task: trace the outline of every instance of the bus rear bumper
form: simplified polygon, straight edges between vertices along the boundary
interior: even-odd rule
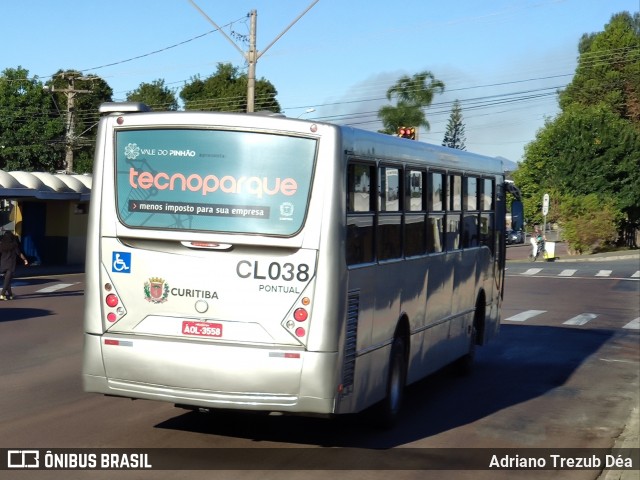
[[[217,409],[231,409],[257,411],[324,414],[332,414],[334,410],[334,399],[315,398],[292,395],[284,395],[253,393],[229,393],[193,391],[186,389],[178,389],[164,386],[136,384],[131,382],[109,380],[105,377],[98,377],[83,375],[84,391],[89,392],[102,393],[106,395],[130,398],[170,402],[183,406]]]
[[[291,351],[245,347],[234,347],[211,344],[190,345],[191,356],[186,356],[184,351],[174,351],[172,342],[164,342],[161,350],[150,347],[156,340],[133,340],[134,346],[119,347],[104,344],[105,337],[86,334],[85,339],[83,386],[85,391],[129,398],[154,400],[205,408],[324,414],[334,414],[337,392],[335,373],[337,366],[337,352],[323,352]],[[144,351],[145,363],[152,364],[162,358],[160,372],[138,371],[135,366],[141,362],[135,346]],[[205,363],[199,360],[203,354],[211,360]],[[158,351],[149,358],[151,351]],[[151,382],[145,379],[150,378],[156,380]]]

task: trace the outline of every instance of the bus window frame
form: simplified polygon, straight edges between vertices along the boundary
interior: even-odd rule
[[[346,176],[346,210],[345,257],[348,268],[364,265],[369,265],[376,262],[376,229],[377,167],[376,162],[355,157],[347,159]],[[355,183],[352,167],[366,167],[369,171],[369,209],[365,211],[355,209],[355,201],[352,194],[357,192],[351,188]],[[353,253],[357,251],[362,253],[356,256]],[[362,236],[362,241],[356,241]]]

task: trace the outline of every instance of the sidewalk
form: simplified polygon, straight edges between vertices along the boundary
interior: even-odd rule
[[[639,408],[636,404],[628,419],[624,429],[620,435],[616,440],[613,449],[636,449],[640,448],[640,441],[639,437],[640,429],[640,415]],[[597,480],[640,480],[640,470],[605,470],[598,476]]]

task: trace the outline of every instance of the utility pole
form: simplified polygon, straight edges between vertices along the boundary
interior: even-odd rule
[[[248,63],[247,105],[247,112],[254,112],[255,104],[255,73],[257,60],[298,21],[303,16],[320,0],[315,0],[273,40],[265,49],[259,52],[256,47],[257,11],[253,9],[250,13],[250,24],[249,49],[246,53],[236,45],[234,41],[192,0],[188,0],[217,30],[221,32],[230,43],[238,50]]]
[[[250,25],[249,46],[249,50],[247,54],[248,68],[247,99],[247,112],[254,112],[255,106],[255,79],[256,65],[258,58],[258,54],[256,46],[257,31],[256,33],[257,25],[257,11],[253,9],[250,13]]]
[[[81,77],[71,74],[70,75],[62,74],[60,76],[68,80],[68,87],[63,89],[57,89],[52,85],[50,88],[51,93],[56,92],[65,94],[67,98],[66,127],[65,130],[65,171],[68,175],[73,173],[74,157],[74,149],[76,141],[75,132],[75,98],[77,94],[88,93],[92,93],[92,90],[79,90],[75,88],[75,80]]]

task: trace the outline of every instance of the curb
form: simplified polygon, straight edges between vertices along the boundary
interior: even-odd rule
[[[640,261],[640,252],[628,252],[630,253],[610,254],[594,254],[594,256],[577,256],[569,258],[556,258],[554,262],[579,262],[577,261],[586,262],[597,262],[615,260],[622,260],[635,259]]]
[[[640,448],[640,440],[639,436],[640,428],[640,411],[637,404],[632,410],[625,426],[621,434],[616,440],[613,449],[636,449]],[[640,479],[640,470],[604,470],[597,478],[597,480],[636,480]]]

